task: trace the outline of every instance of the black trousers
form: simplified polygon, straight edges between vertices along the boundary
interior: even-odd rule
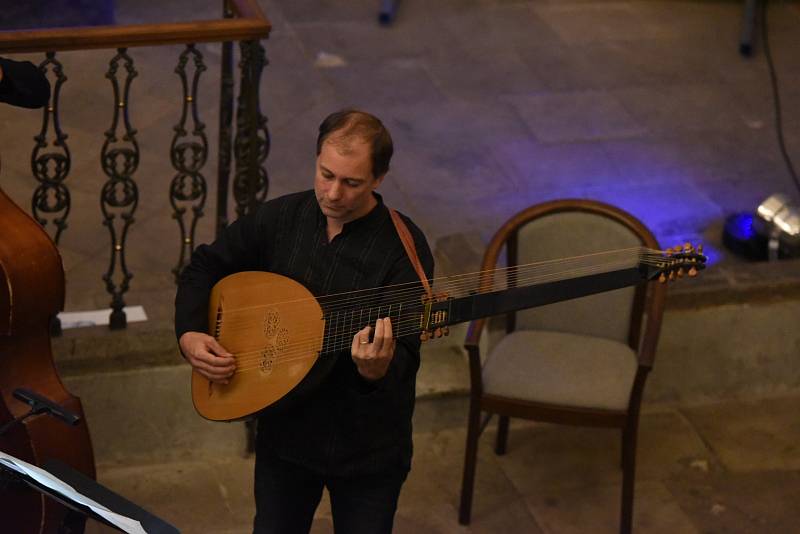
[[[337,477],[323,476],[297,464],[284,461],[272,455],[263,453],[256,456],[255,481],[256,516],[254,523],[254,534],[307,534],[310,530],[315,511],[321,499],[323,487],[327,487],[330,495],[334,529],[337,534],[391,534],[400,489],[406,477],[406,472],[352,477]]]

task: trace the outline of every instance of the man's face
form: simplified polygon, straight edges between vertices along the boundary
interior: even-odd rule
[[[361,140],[350,140],[343,144],[339,139],[332,143],[327,140],[323,143],[317,162],[314,186],[316,196],[321,210],[325,216],[339,224],[344,224],[367,214],[376,205],[372,193],[382,181],[383,177],[373,178],[369,145]]]

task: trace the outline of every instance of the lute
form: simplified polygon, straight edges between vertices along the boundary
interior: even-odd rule
[[[341,350],[349,350],[354,334],[383,316],[391,318],[394,336],[419,335],[424,339],[444,334],[450,325],[617,289],[650,281],[666,282],[685,275],[694,276],[706,266],[701,247],[686,245],[665,251],[636,247],[434,279],[434,297],[427,297],[418,282],[316,297],[295,280],[276,274],[257,271],[240,272],[227,276],[214,285],[209,300],[209,332],[236,358],[237,369],[228,384],[214,384],[194,370],[192,377],[192,397],[197,413],[210,420],[228,421],[246,418],[291,396],[298,386],[314,368],[335,357]]]

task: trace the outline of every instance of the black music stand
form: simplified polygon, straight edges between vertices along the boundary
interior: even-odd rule
[[[137,520],[147,534],[179,534],[179,530],[169,524],[88,477],[59,461],[55,460],[47,460],[40,468],[69,485],[80,494],[104,506],[115,513]],[[93,519],[120,531],[124,530],[110,522],[87,506],[72,499],[28,476],[0,463],[0,473],[21,482],[63,504],[74,513]]]

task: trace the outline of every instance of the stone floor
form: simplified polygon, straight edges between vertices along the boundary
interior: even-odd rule
[[[457,517],[465,436],[465,397],[421,400],[415,418],[415,458],[401,497],[394,527],[397,534],[474,533],[617,533],[621,477],[619,434],[610,430],[541,425],[512,421],[508,453],[500,458],[493,453],[494,426],[489,426],[480,441],[472,525],[460,527]],[[640,431],[634,520],[636,532],[670,534],[799,532],[800,516],[796,506],[800,493],[800,395],[753,402],[727,402],[687,407],[649,407],[642,416]],[[246,457],[230,457],[119,467],[101,467],[98,480],[188,533],[249,533],[253,511],[251,492],[253,460]],[[312,533],[333,532],[326,495],[315,518]],[[111,531],[93,522],[87,534]]]

